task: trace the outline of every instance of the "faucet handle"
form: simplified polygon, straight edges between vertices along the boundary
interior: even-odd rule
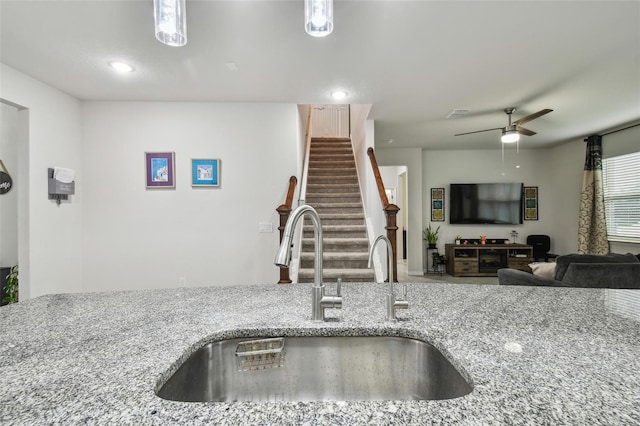
[[[340,297],[341,295],[341,291],[342,279],[343,278],[339,277],[337,279],[337,296]]]
[[[403,284],[403,300],[407,300],[407,284]]]

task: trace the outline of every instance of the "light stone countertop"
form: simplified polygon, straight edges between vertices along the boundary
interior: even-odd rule
[[[345,283],[343,309],[326,311],[341,320],[317,324],[310,321],[310,285],[265,285],[189,288],[125,292],[49,295],[0,308],[0,424],[137,424],[224,424],[384,425],[389,424],[522,425],[640,425],[640,290],[618,290],[409,283],[410,309],[397,314],[403,319],[395,324],[384,322],[386,285],[366,283]],[[257,335],[400,335],[419,338],[433,344],[471,379],[475,390],[462,398],[438,401],[184,403],[162,400],[153,391],[181,357],[208,341],[241,336],[242,332]],[[515,342],[523,348],[519,353],[505,349]]]

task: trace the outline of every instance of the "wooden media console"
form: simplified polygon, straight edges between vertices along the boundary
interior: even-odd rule
[[[531,272],[528,264],[533,262],[533,248],[531,245],[519,244],[477,244],[468,245],[446,244],[445,249],[447,257],[447,273],[453,276],[497,276],[497,270],[503,268],[511,268]]]

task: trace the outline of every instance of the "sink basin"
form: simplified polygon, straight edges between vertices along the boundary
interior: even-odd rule
[[[249,341],[265,337],[232,339],[209,343],[192,354],[156,392],[161,398],[178,401],[315,401],[422,400],[449,399],[463,396],[472,391],[472,387],[446,358],[431,344],[411,338],[380,336],[348,337],[313,336],[309,337],[284,337],[283,347],[255,352],[254,357],[265,364],[254,368],[241,364],[245,357],[241,351],[237,356],[235,352]]]

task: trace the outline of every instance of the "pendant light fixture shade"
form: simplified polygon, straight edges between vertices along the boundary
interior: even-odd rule
[[[186,0],[154,0],[155,35],[158,40],[166,45],[178,47],[186,45],[187,41],[186,6]]]
[[[305,8],[305,31],[310,35],[316,37],[323,37],[329,35],[333,29],[333,0],[304,0]]]

